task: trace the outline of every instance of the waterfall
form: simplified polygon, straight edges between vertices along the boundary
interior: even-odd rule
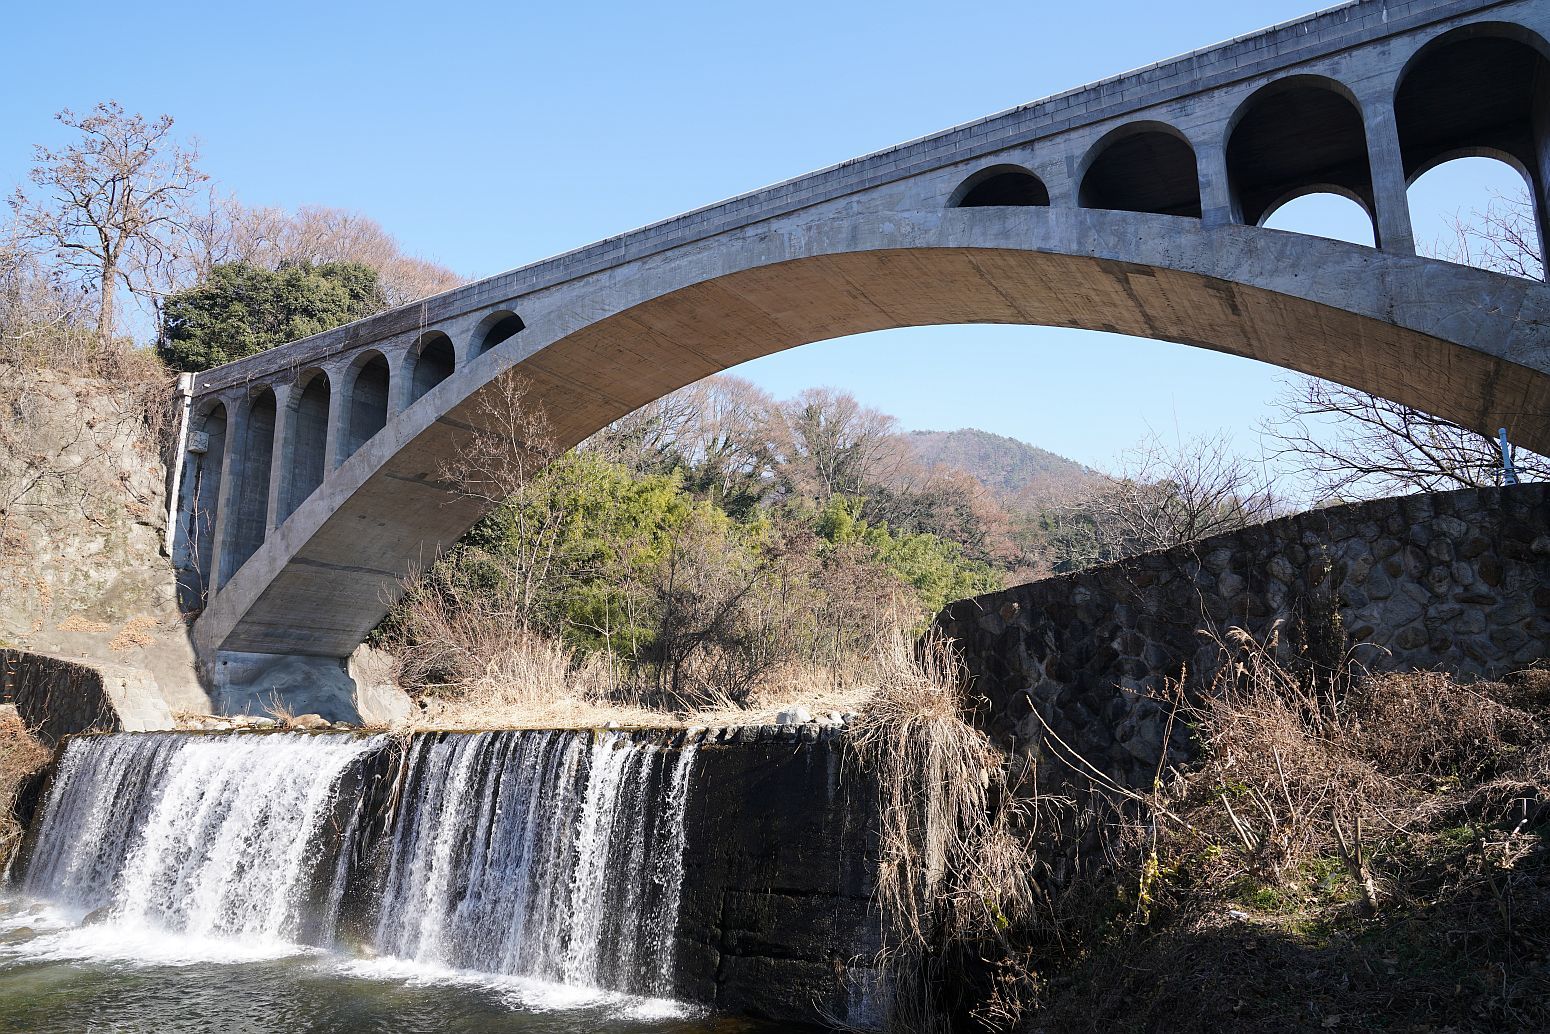
[[[629,733],[535,731],[420,738],[405,761],[408,773],[379,912],[376,946],[381,952],[427,963],[651,995],[671,994],[673,944],[682,878],[683,816],[694,752],[692,743],[676,751],[648,738]]]
[[[26,868],[23,889],[84,912],[107,908],[115,922],[201,936],[300,941],[309,925],[314,877],[323,859],[325,822],[337,800],[337,786],[352,762],[384,744],[384,737],[320,736],[190,736],[166,733],[75,738],[67,746],[45,807],[37,843]]]
[[[684,867],[684,817],[695,756],[695,744],[671,745],[670,735],[603,731],[516,731],[417,735],[403,748],[388,737],[339,734],[119,734],[74,738],[60,758],[21,877],[23,890],[80,915],[100,911],[112,922],[136,929],[268,943],[334,944],[346,925],[378,953],[421,964],[656,997],[672,995],[675,940]]]

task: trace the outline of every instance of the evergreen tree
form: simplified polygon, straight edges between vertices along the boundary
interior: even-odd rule
[[[166,334],[159,350],[170,365],[183,370],[204,370],[371,315],[386,307],[376,270],[358,263],[291,264],[274,271],[243,263],[215,266],[203,282],[166,299]]]

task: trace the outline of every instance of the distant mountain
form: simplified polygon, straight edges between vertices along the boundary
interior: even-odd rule
[[[962,429],[953,431],[911,431],[906,437],[924,466],[956,469],[973,477],[1004,505],[1018,509],[1037,508],[1095,483],[1100,475],[1084,465],[1022,441],[976,429]]]

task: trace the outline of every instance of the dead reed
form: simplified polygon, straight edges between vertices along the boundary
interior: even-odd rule
[[[51,753],[28,732],[13,706],[4,704],[0,709],[0,872],[4,871],[24,832],[13,813],[15,795],[22,781],[37,771],[48,762]]]

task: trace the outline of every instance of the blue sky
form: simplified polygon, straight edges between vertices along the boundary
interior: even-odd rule
[[[959,8],[910,0],[868,5],[796,0],[778,5],[272,2],[261,5],[87,3],[27,3],[7,13],[7,89],[0,93],[0,186],[8,191],[25,174],[33,144],[61,140],[51,113],[113,97],[132,110],[175,116],[180,131],[200,139],[205,171],[249,204],[345,206],[376,218],[411,250],[474,277],[490,275],[669,215],[1302,14],[1307,1],[1057,4],[988,0]],[[1266,366],[1175,345],[1045,328],[955,327],[896,331],[809,346],[737,370],[782,396],[819,383],[844,388],[916,429],[980,426],[1099,465],[1152,429],[1167,436],[1229,431],[1245,453],[1258,450],[1255,429],[1284,374]],[[1444,215],[1484,203],[1491,188],[1513,190],[1515,173],[1479,160],[1436,172],[1411,190],[1418,237],[1439,237]],[[1288,208],[1272,223],[1342,236],[1367,233],[1364,220],[1311,199],[1295,225]]]

